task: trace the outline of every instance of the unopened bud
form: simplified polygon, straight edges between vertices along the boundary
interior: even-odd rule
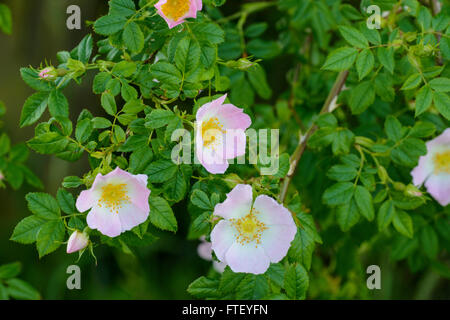
[[[393,186],[395,187],[393,188],[399,191],[404,191],[406,187],[403,183],[399,182],[394,182]]]
[[[256,65],[257,63],[246,58],[242,58],[236,61],[229,61],[225,63],[226,66],[230,68],[238,69],[242,71],[248,70],[250,68]]]
[[[87,234],[77,230],[73,232],[68,241],[67,248],[67,253],[73,253],[81,250],[87,247],[87,246],[89,242],[89,238]]]
[[[405,191],[404,190],[405,195],[412,197],[421,197],[423,195],[421,191],[415,186],[411,184],[409,184],[408,186],[407,184]]]
[[[39,78],[43,79],[41,80],[51,81],[56,79],[58,75],[56,70],[54,67],[50,66],[43,69],[39,72]]]

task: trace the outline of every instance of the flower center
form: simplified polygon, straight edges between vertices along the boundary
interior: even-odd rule
[[[99,200],[99,205],[101,208],[103,204],[107,208],[112,212],[118,213],[119,210],[122,206],[122,204],[127,202],[131,199],[127,196],[126,184],[108,184],[102,187],[102,192],[101,196]]]
[[[161,6],[161,9],[164,14],[171,19],[175,21],[179,20],[182,17],[189,11],[190,7],[190,0],[167,0],[167,2]]]
[[[450,175],[450,150],[448,150],[443,152],[435,154],[433,159],[434,165],[434,172],[437,173],[449,173]]]
[[[220,134],[224,133],[223,127],[220,123],[217,117],[216,117],[208,119],[205,123],[204,121],[202,124],[202,135],[203,143],[204,147],[207,147],[213,144],[217,141],[217,136],[222,135]]]
[[[266,225],[258,220],[256,216],[259,212],[253,209],[252,209],[250,213],[244,217],[239,219],[230,219],[231,223],[236,229],[238,234],[237,235],[236,240],[243,245],[253,242],[256,242],[256,248],[261,241],[262,232],[267,229]]]

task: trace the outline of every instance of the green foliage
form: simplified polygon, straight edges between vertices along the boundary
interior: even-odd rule
[[[16,277],[20,274],[22,268],[21,263],[17,262],[7,264],[3,265],[0,265],[0,300],[7,300],[11,299],[20,300],[39,300],[41,297],[38,291],[26,282]]]

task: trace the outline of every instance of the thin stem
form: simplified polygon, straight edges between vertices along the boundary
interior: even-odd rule
[[[289,171],[282,184],[279,198],[280,202],[284,202],[286,198],[288,189],[292,179],[294,175],[299,162],[306,148],[307,143],[312,134],[316,131],[318,127],[313,123],[304,136],[301,136],[297,147],[291,157],[290,162],[290,167]],[[331,108],[333,100],[338,96],[342,89],[344,85],[348,75],[348,70],[339,73],[331,90],[320,112],[322,114],[328,113],[332,111]]]

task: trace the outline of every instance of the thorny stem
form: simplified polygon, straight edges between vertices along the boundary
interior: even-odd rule
[[[313,123],[306,133],[306,134],[301,136],[297,147],[291,157],[290,162],[290,167],[289,171],[282,184],[279,199],[282,204],[285,200],[287,195],[288,188],[294,175],[299,162],[306,148],[307,143],[312,134],[317,130],[318,126]],[[331,90],[320,112],[320,114],[328,113],[332,111],[332,106],[333,102],[337,97],[343,88],[349,72],[347,70],[339,73]]]

